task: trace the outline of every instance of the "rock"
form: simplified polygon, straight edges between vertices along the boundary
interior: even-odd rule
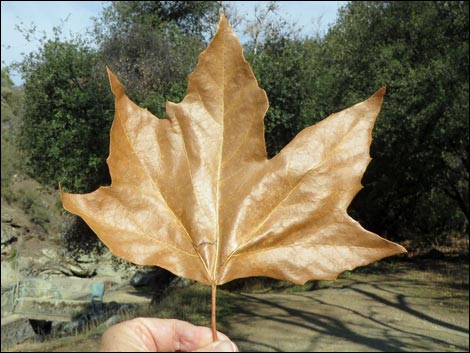
[[[172,280],[168,286],[168,289],[174,289],[178,288],[179,289],[188,287],[195,283],[195,281],[193,280],[188,279],[180,277],[176,277],[176,278]]]
[[[69,265],[67,264],[61,264],[59,267],[59,271],[67,276],[73,276],[73,274],[71,270]]]
[[[160,301],[164,298],[171,294],[174,289],[179,289],[189,287],[197,281],[187,279],[180,277],[174,277],[170,282],[163,285],[161,285],[157,288],[155,288],[155,292],[152,298],[152,304],[161,302]]]
[[[35,265],[35,258],[27,256],[18,256],[15,261],[15,262],[14,266],[17,271],[18,279],[20,282],[24,277],[29,276],[36,270]],[[22,255],[21,253],[20,251],[20,255]]]
[[[119,282],[123,274],[117,271],[113,268],[112,264],[106,263],[104,263],[100,261],[98,266],[97,269],[97,276],[105,278],[107,277],[108,278],[119,279]]]
[[[16,284],[17,280],[17,271],[14,267],[13,263],[9,261],[3,261],[2,259],[1,264],[1,286],[2,288],[11,286],[12,285]],[[3,303],[3,298],[2,300],[2,305]]]
[[[18,237],[17,231],[15,228],[7,224],[3,223],[1,225],[1,245],[9,244],[10,243],[17,240],[17,235]]]
[[[15,254],[15,249],[12,247],[17,240],[18,236],[18,230],[10,225],[5,223],[1,223],[1,254],[11,256]]]
[[[130,310],[136,309],[137,306],[132,304],[121,304],[118,310],[119,313],[123,313]]]
[[[120,304],[114,301],[110,301],[112,302],[106,303],[106,310],[109,312],[117,312],[119,310],[120,306]]]
[[[1,216],[1,222],[7,223],[11,223],[12,221],[12,216],[7,213],[2,213]]]
[[[89,266],[88,265],[80,264],[69,264],[68,266],[73,275],[77,276],[78,277],[92,277],[96,272],[96,266],[93,264]]]
[[[58,277],[64,274],[65,274],[68,276],[72,276],[72,274],[70,270],[68,273],[64,273],[59,267],[50,267],[52,268],[47,268],[43,269],[39,272],[38,276],[45,279],[52,277]]]
[[[16,282],[16,278],[12,278],[10,283],[6,283],[9,285],[4,287],[3,270],[4,263],[2,261],[2,277],[1,300],[1,312],[2,322],[4,317],[9,315],[13,312],[16,301]],[[14,283],[11,282],[15,281]]]
[[[2,244],[1,247],[1,253],[2,257],[4,255],[11,257],[13,253],[14,255],[14,250],[13,250],[11,245],[9,244]]]
[[[36,258],[35,263],[38,267],[42,267],[48,264],[52,261],[51,259],[45,256],[40,256]],[[41,269],[40,271],[42,271]]]
[[[1,346],[3,352],[5,347],[15,345],[24,341],[31,338],[34,338],[36,335],[28,319],[21,317],[17,315],[13,315],[4,319],[2,317],[1,328]]]
[[[57,249],[51,248],[45,248],[41,250],[44,256],[52,260],[59,260],[60,258],[60,256],[56,250]]]

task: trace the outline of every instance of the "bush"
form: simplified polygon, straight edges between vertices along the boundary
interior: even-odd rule
[[[109,181],[108,170],[105,161],[108,151],[109,132],[113,115],[112,97],[105,73],[105,67],[98,65],[98,54],[83,42],[78,40],[63,42],[56,38],[45,42],[37,53],[33,53],[21,63],[20,68],[25,80],[25,112],[19,141],[20,145],[27,155],[30,174],[45,185],[57,188],[60,181],[65,189],[70,189],[76,192],[88,191]]]

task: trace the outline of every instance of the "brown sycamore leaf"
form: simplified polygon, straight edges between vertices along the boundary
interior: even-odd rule
[[[366,230],[347,214],[347,207],[361,187],[360,180],[370,160],[369,149],[373,125],[381,106],[385,88],[380,88],[370,99],[330,116],[314,126],[305,129],[275,157],[268,161],[265,148],[263,119],[268,107],[267,95],[258,85],[250,66],[243,57],[242,47],[223,15],[217,33],[207,49],[200,55],[199,63],[189,78],[187,94],[181,103],[166,103],[168,119],[158,119],[145,109],[140,108],[127,97],[121,84],[113,73],[109,72],[110,82],[116,101],[115,119],[111,129],[110,155],[107,161],[112,179],[112,185],[84,195],[61,192],[63,207],[83,218],[115,255],[137,264],[162,266],[177,275],[215,286],[241,277],[266,276],[301,283],[311,279],[335,279],[339,273],[405,251],[403,247]]]

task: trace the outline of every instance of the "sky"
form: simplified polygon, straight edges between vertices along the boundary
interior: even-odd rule
[[[22,53],[26,54],[36,50],[38,46],[37,40],[28,42],[19,31],[15,29],[17,26],[27,29],[35,25],[38,34],[45,32],[47,36],[51,35],[53,27],[61,25],[67,19],[63,27],[63,33],[85,34],[87,29],[92,26],[92,17],[98,17],[105,2],[101,1],[1,1],[1,57],[2,67],[6,66],[15,61],[21,61]],[[328,25],[335,22],[338,8],[344,5],[347,1],[279,1],[279,14],[286,19],[291,21],[304,28],[303,34],[326,33]],[[246,14],[248,18],[253,12],[256,4],[262,5],[263,1],[231,1],[240,14]],[[11,78],[17,86],[22,83],[21,77],[12,71]]]

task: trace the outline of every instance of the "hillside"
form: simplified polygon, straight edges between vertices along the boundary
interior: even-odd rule
[[[132,274],[127,271],[128,266],[111,255],[87,229],[83,223],[63,210],[57,190],[45,186],[26,173],[27,158],[17,146],[15,142],[21,126],[23,87],[14,87],[6,72],[2,69],[1,106],[1,216],[1,255],[2,317],[11,309],[12,301],[3,299],[13,286],[26,277],[33,278],[39,277],[45,279],[52,277],[64,277],[68,276],[81,277],[102,276],[114,281],[118,281]]]
[[[23,91],[22,87],[14,87],[6,72],[2,71],[1,104],[1,198],[2,211],[1,216],[1,248],[2,270],[2,287],[10,285],[17,280],[12,272],[13,260],[20,257],[18,253],[21,249],[20,244],[24,246],[42,248],[41,242],[58,242],[62,217],[56,193],[43,187],[36,181],[25,173],[24,165],[26,158],[16,145],[15,139],[19,132],[19,127],[21,123]],[[28,271],[33,271],[34,267],[24,264]],[[24,276],[22,265],[18,269]]]

